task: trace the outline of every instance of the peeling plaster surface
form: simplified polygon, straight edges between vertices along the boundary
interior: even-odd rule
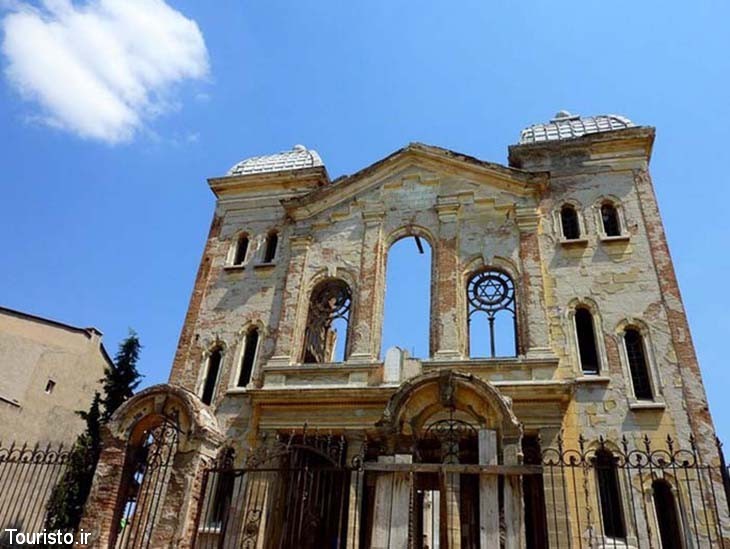
[[[480,376],[508,397],[525,431],[540,433],[548,445],[562,429],[566,439],[628,436],[637,439],[645,433],[662,440],[668,433],[684,442],[692,432],[701,439],[714,431],[648,172],[654,128],[629,127],[559,142],[516,145],[510,148],[510,167],[486,163],[424,145],[409,146],[357,174],[330,183],[325,172],[299,175],[296,180],[252,174],[212,180],[219,199],[169,382],[200,394],[207,367],[207,354],[216,344],[224,348],[224,356],[213,406],[225,436],[237,441],[265,429],[293,428],[307,421],[309,425],[370,432],[395,388],[390,370],[384,383],[381,336],[387,248],[402,236],[419,235],[432,246],[430,359],[403,358],[400,379],[404,382],[434,369],[451,369]],[[469,359],[465,288],[470,273],[486,266],[502,269],[515,280],[520,356],[506,359]],[[325,277],[343,278],[352,288],[353,301],[348,338],[348,360],[343,364],[301,365],[309,291]],[[644,336],[655,401],[641,403],[634,398],[621,332],[627,325],[638,327]],[[599,376],[584,376],[580,369],[572,312],[579,303],[593,311],[601,363]],[[262,337],[250,386],[235,388],[246,327],[262,326]],[[572,243],[563,239],[558,211],[566,201],[577,207],[582,237]],[[622,235],[608,238],[603,234],[599,205],[610,200],[619,212]],[[252,237],[244,266],[230,266],[232,249],[241,231]],[[273,263],[262,264],[264,238],[273,228],[279,233],[279,247]]]

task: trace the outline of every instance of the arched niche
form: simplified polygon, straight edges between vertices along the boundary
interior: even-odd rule
[[[494,430],[505,463],[517,463],[522,432],[521,426],[512,410],[510,401],[488,382],[475,376],[453,371],[442,370],[423,374],[402,384],[396,393],[391,396],[377,425],[379,437],[389,452],[400,452],[415,440],[423,437],[430,424],[448,416],[467,422],[477,430]]]

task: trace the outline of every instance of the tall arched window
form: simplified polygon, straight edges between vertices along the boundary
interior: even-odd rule
[[[247,234],[243,232],[238,238],[236,242],[233,258],[232,265],[242,265],[245,261],[247,253],[249,246],[249,238]]]
[[[352,297],[351,291],[347,283],[339,279],[327,279],[316,285],[311,294],[305,335],[304,351],[302,359],[304,363],[316,363],[339,362],[346,360],[348,329]]]
[[[564,239],[572,240],[580,238],[580,226],[577,212],[574,206],[570,204],[566,204],[562,206],[560,214],[562,231]]]
[[[206,375],[204,381],[201,399],[205,404],[209,405],[212,403],[216,388],[222,359],[222,350],[220,347],[216,347],[210,354],[207,361]]]
[[[652,483],[652,487],[654,506],[656,514],[662,549],[683,549],[684,545],[682,541],[680,522],[675,499],[671,486],[666,480],[658,479]]]
[[[626,537],[626,530],[623,511],[616,459],[609,450],[602,448],[595,453],[594,464],[601,511],[601,516],[604,536],[621,539]]]
[[[575,311],[574,320],[581,368],[584,374],[599,374],[599,362],[593,316],[587,308],[583,307],[578,307]]]
[[[639,330],[630,327],[625,329],[623,337],[634,391],[634,395],[637,399],[644,400],[653,400],[653,394],[645,350],[644,339]]]
[[[430,303],[431,281],[431,248],[423,238],[403,238],[392,245],[388,251],[386,276],[381,357],[390,347],[398,346],[409,351],[412,357],[429,357]]]
[[[270,231],[267,236],[265,243],[263,261],[265,263],[270,263],[274,261],[276,254],[278,243],[278,233],[275,231]]]
[[[515,290],[514,284],[510,276],[499,270],[490,269],[478,272],[469,279],[467,287],[469,334],[469,353],[471,357],[482,356],[496,357],[501,356],[517,356],[518,352],[517,320],[516,313]]]
[[[257,355],[259,339],[259,330],[255,327],[248,330],[244,339],[244,346],[240,370],[239,377],[237,384],[238,387],[246,387],[251,380],[252,374],[254,370]]]
[[[601,206],[601,217],[605,236],[621,236],[621,227],[618,212],[614,204],[605,201]]]

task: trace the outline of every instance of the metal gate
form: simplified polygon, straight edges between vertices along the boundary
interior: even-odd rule
[[[351,470],[344,466],[345,441],[343,437],[309,437],[305,434],[280,437],[273,446],[264,447],[246,459],[246,468],[232,469],[232,452],[224,451],[218,463],[205,474],[200,511],[197,518],[195,548],[291,548],[312,549],[345,547],[347,532],[347,515]]]
[[[196,526],[195,548],[242,548],[368,549],[372,546],[444,549],[455,546],[467,549],[519,546],[528,548],[623,549],[629,548],[697,549],[707,547],[730,548],[728,504],[723,484],[724,467],[705,464],[692,440],[687,449],[680,449],[670,438],[655,447],[647,437],[635,448],[625,439],[612,444],[601,438],[589,444],[582,438],[568,448],[560,438],[556,447],[540,449],[537,437],[523,439],[524,462],[520,465],[489,465],[458,463],[446,458],[445,463],[401,462],[376,459],[378,450],[363,451],[350,463],[344,464],[345,441],[342,437],[282,436],[273,447],[257,450],[257,456],[245,460],[245,468],[235,469],[230,451],[206,473]],[[484,520],[497,530],[485,538]],[[448,456],[456,450],[456,445],[440,446]],[[519,520],[518,530],[509,526],[511,520]],[[430,447],[421,447],[420,453],[426,457]],[[461,445],[461,457],[471,449]]]
[[[113,546],[119,549],[126,548],[140,548],[155,547],[154,538],[154,529],[159,519],[159,513],[163,506],[168,484],[173,470],[173,460],[177,451],[179,430],[176,422],[166,419],[159,424],[144,430],[128,450],[121,487],[121,505],[118,513],[119,519]]]

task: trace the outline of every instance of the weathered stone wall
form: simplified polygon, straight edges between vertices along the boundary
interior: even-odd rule
[[[568,441],[583,433],[588,439],[672,435],[685,442],[691,433],[706,436],[712,429],[699,374],[647,170],[654,130],[640,127],[557,144],[516,146],[510,152],[512,169],[482,162],[430,147],[413,145],[361,172],[324,186],[282,184],[285,174],[264,189],[250,176],[219,192],[219,199],[170,381],[200,394],[206,370],[207,352],[217,344],[225,350],[214,406],[223,430],[237,442],[261,428],[292,428],[306,421],[329,428],[370,430],[394,388],[383,383],[381,337],[387,251],[398,238],[417,235],[432,246],[431,357],[406,361],[402,380],[439,367],[482,375],[512,399],[515,412],[528,431],[541,431],[548,445],[562,428]],[[498,267],[514,277],[517,295],[520,355],[509,359],[468,359],[466,287],[469,274],[484,266]],[[301,357],[310,291],[325,277],[343,278],[353,290],[347,364],[301,365]],[[655,398],[650,403],[632,397],[630,374],[621,334],[627,324],[639,327],[645,337]],[[586,376],[581,373],[572,314],[578,304],[589,307],[595,318],[602,369],[599,376]],[[235,387],[246,328],[259,325],[262,336],[252,383],[246,388]],[[564,242],[557,212],[566,201],[575,205],[582,225],[579,241]],[[623,229],[620,238],[602,236],[599,205],[604,198],[617,204]],[[242,266],[230,266],[231,249],[242,230],[252,237],[247,262]],[[266,234],[274,228],[279,232],[279,248],[274,263],[262,264],[261,247]]]

